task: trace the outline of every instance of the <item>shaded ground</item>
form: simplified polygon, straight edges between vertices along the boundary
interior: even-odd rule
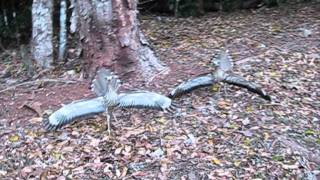
[[[315,15],[320,9],[319,4],[314,4],[285,9],[265,9],[258,12],[237,12],[230,14],[211,14],[199,19],[179,19],[164,17],[143,17],[142,26],[161,58],[172,69],[168,75],[155,78],[151,84],[145,86],[129,83],[125,86],[143,87],[167,94],[179,82],[195,75],[210,71],[209,63],[214,51],[222,47],[228,47],[235,63],[235,72],[260,84],[272,97],[275,102],[269,103],[242,89],[224,84],[195,91],[177,100],[181,107],[182,116],[178,117],[153,111],[117,111],[118,122],[113,122],[113,133],[111,138],[103,129],[105,125],[103,116],[99,116],[67,126],[58,132],[45,133],[41,125],[41,119],[33,109],[40,113],[47,109],[56,110],[61,104],[92,96],[88,82],[64,83],[35,83],[31,86],[18,87],[13,90],[0,93],[1,106],[0,113],[0,138],[2,142],[0,146],[0,177],[37,178],[42,177],[66,179],[122,178],[199,179],[219,179],[226,178],[245,179],[260,178],[264,179],[281,178],[294,178],[313,179],[320,178],[320,53],[320,18]],[[82,79],[77,75],[63,75],[69,80],[77,81]],[[311,30],[311,36],[305,37],[301,28]],[[0,81],[8,82],[9,77]],[[3,83],[1,89],[7,88]]]

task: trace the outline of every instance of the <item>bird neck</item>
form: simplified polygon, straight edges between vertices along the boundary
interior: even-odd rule
[[[118,101],[118,94],[116,92],[112,91],[110,92],[108,92],[104,97],[105,104],[108,106],[116,106]]]
[[[215,79],[219,81],[220,81],[224,79],[225,79],[226,75],[226,72],[218,68],[214,73]]]

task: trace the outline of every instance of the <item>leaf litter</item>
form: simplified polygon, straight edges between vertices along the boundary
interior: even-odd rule
[[[222,48],[228,48],[235,62],[234,68],[237,73],[260,84],[273,97],[273,102],[269,103],[242,89],[229,85],[221,84],[195,91],[182,97],[176,101],[182,106],[180,116],[163,114],[153,111],[134,110],[116,112],[118,121],[112,121],[112,137],[105,130],[105,120],[102,115],[69,125],[56,132],[45,133],[41,125],[40,111],[57,109],[61,103],[92,96],[87,88],[89,82],[46,87],[38,89],[24,89],[17,87],[14,94],[0,94],[1,103],[0,120],[0,141],[0,177],[27,179],[98,179],[104,178],[117,179],[150,178],[167,179],[195,179],[199,178],[214,179],[253,179],[286,178],[315,179],[320,177],[320,115],[320,64],[319,53],[320,21],[315,15],[320,5],[303,4],[288,8],[290,16],[280,8],[265,9],[258,11],[244,11],[221,15],[215,13],[199,18],[183,18],[163,17],[161,22],[154,16],[143,17],[141,26],[161,58],[172,70],[167,75],[155,78],[146,88],[156,90],[165,94],[180,82],[196,75],[214,70],[209,65],[213,53]],[[26,99],[30,96],[30,92],[34,92],[31,104]]]

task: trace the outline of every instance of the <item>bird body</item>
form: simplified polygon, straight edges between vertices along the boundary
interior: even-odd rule
[[[228,51],[220,51],[222,52],[218,53],[216,57],[214,56],[212,60],[212,63],[216,65],[218,68],[218,70],[220,70],[224,72],[227,72],[232,70],[233,66],[232,58],[231,57],[228,53]]]
[[[252,82],[248,81],[244,78],[238,75],[233,74],[231,71],[233,67],[232,59],[231,58],[226,51],[222,51],[221,53],[216,56],[218,57],[213,58],[212,63],[218,66],[216,71],[212,73],[203,76],[203,75],[192,79],[182,83],[175,88],[170,92],[169,97],[174,98],[182,95],[183,94],[187,93],[195,89],[206,86],[210,86],[214,84],[219,82],[223,82],[241,87],[245,88],[252,92],[259,94],[260,96],[266,100],[267,100],[271,101],[271,97],[265,93],[262,89]]]

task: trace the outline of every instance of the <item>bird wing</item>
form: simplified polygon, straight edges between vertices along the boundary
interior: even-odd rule
[[[83,100],[68,104],[62,107],[49,116],[49,118],[45,118],[44,121],[44,125],[47,130],[55,130],[63,126],[64,125],[68,124],[77,119],[81,117],[87,116],[95,114],[104,112],[106,109],[106,105],[105,105],[103,97],[100,97],[96,98],[87,100]]]
[[[104,68],[100,68],[102,69],[98,70],[94,80],[93,79],[91,87],[94,93],[99,97],[99,96],[103,96],[112,91],[115,92],[116,92],[119,87],[120,80],[119,80],[117,76],[113,74],[114,73],[109,70]]]
[[[189,92],[195,89],[199,89],[198,88],[212,85],[215,81],[215,77],[210,74],[208,74],[206,75],[197,77],[184,82],[179,85],[174,89],[172,90],[168,96],[171,97],[177,97],[181,95]]]
[[[171,108],[172,104],[172,100],[171,99],[167,97],[154,92],[142,91],[137,91],[135,92],[123,93],[119,94],[118,99],[119,107],[126,108],[144,108],[148,109],[167,110],[172,110]]]
[[[250,91],[258,94],[263,98],[269,101],[271,101],[271,97],[267,94],[259,87],[255,84],[251,82],[248,81],[242,77],[237,75],[231,74],[226,74],[225,78],[221,81],[228,83],[229,84],[231,84],[248,89]]]

